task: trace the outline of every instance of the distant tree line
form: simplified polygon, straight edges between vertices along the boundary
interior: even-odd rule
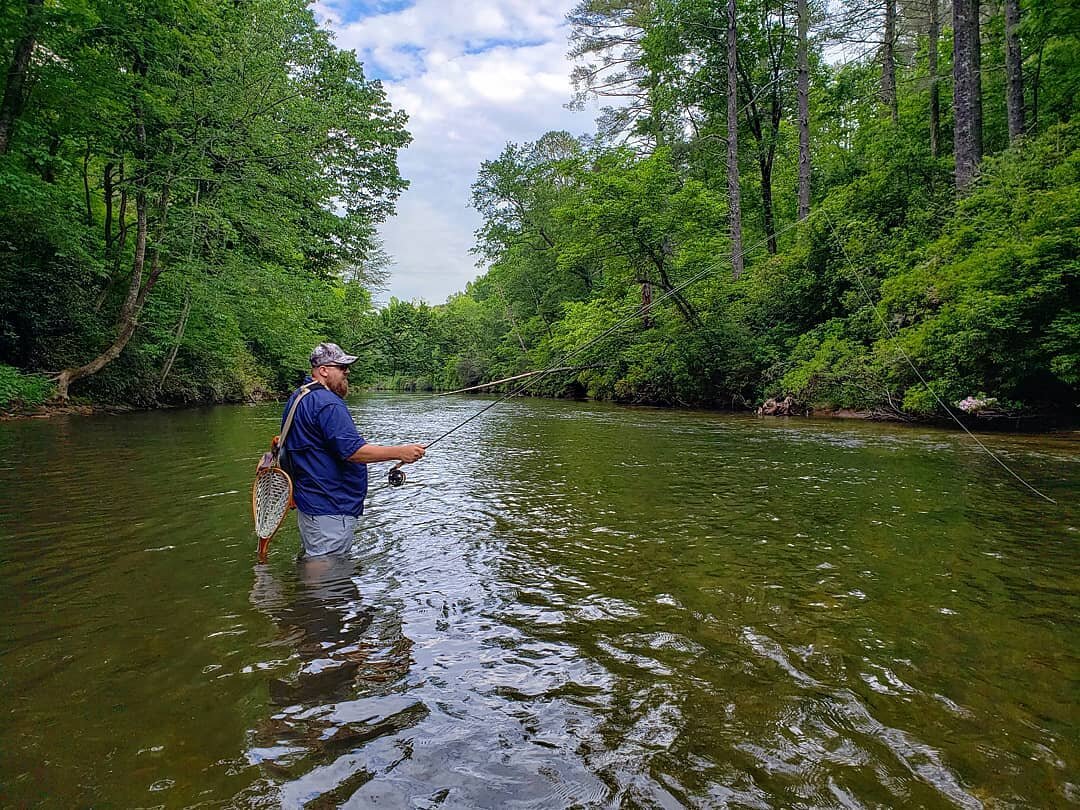
[[[741,407],[788,395],[801,406],[851,408],[903,417],[941,415],[941,403],[986,413],[1075,412],[1080,398],[1080,125],[1074,118],[1080,92],[1080,6],[1058,0],[946,3],[942,0],[582,0],[570,15],[577,100],[600,99],[602,110],[594,139],[552,131],[484,162],[473,187],[473,204],[482,217],[475,249],[483,274],[441,307],[397,301],[367,322],[374,341],[398,346],[373,355],[372,374],[397,387],[457,388],[556,364],[629,315],[629,323],[573,359],[583,370],[547,378],[535,386],[542,393],[580,392],[617,401]]]

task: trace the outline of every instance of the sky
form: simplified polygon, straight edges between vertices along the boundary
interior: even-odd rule
[[[399,154],[399,168],[411,186],[398,201],[396,216],[380,226],[385,248],[394,261],[387,290],[375,296],[383,304],[391,297],[440,304],[483,272],[470,252],[480,217],[469,206],[471,185],[482,161],[496,158],[508,142],[532,142],[549,130],[565,130],[577,135],[594,131],[595,107],[573,112],[565,107],[572,97],[565,16],[576,0],[317,0],[313,7],[320,22],[335,33],[337,47],[356,51],[368,77],[381,80],[392,105],[408,114],[413,143]]]

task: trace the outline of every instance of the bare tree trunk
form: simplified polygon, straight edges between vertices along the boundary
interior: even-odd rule
[[[1006,35],[1007,108],[1009,137],[1011,143],[1025,133],[1022,59],[1019,29],[1021,18],[1019,0],[1004,0]]]
[[[1039,120],[1039,97],[1041,73],[1045,42],[1039,47],[1032,85],[1032,130],[1037,132]]]
[[[105,255],[108,256],[111,247],[112,241],[113,197],[113,172],[114,164],[110,161],[105,164],[103,171],[103,187],[104,220],[103,224],[104,236]]]
[[[100,354],[88,363],[78,367],[67,368],[61,371],[56,381],[58,399],[64,401],[68,399],[70,384],[78,380],[95,374],[118,357],[125,347],[136,330],[139,311],[137,306],[142,288],[145,265],[147,237],[147,196],[144,189],[140,188],[136,195],[136,205],[137,217],[135,250],[132,273],[126,298],[118,317],[116,336],[111,344]]]
[[[727,170],[729,213],[729,225],[732,244],[732,272],[735,279],[740,277],[744,269],[741,211],[740,177],[738,158],[738,102],[736,16],[736,0],[728,0],[727,10]]]
[[[26,7],[22,36],[16,40],[12,61],[7,73],[3,96],[0,102],[0,155],[7,154],[14,126],[25,101],[25,89],[27,74],[40,22],[43,0],[26,0]]]
[[[676,308],[688,323],[700,325],[700,319],[691,303],[680,293],[676,290],[669,273],[665,256],[673,255],[670,246],[670,240],[665,239],[666,245],[658,250],[650,245],[644,240],[639,240],[639,242],[652,261],[660,280],[660,284],[666,296],[671,297]],[[652,296],[651,280],[646,278],[642,280],[643,285],[649,285],[648,302],[651,306]]]
[[[56,380],[57,398],[63,401],[68,398],[70,383],[94,374],[119,357],[138,327],[138,318],[163,269],[161,262],[161,244],[165,236],[165,227],[168,213],[170,192],[169,178],[165,178],[158,202],[158,238],[150,258],[150,269],[146,272],[147,247],[149,226],[148,171],[147,161],[148,155],[146,128],[141,108],[137,106],[135,112],[136,155],[139,171],[135,181],[136,195],[136,239],[132,272],[126,296],[117,319],[115,339],[101,354],[82,366],[66,368],[61,371]],[[146,76],[146,65],[137,58],[134,70],[142,76]]]
[[[929,0],[928,67],[930,86],[930,149],[932,157],[937,158],[940,154],[940,100],[938,52],[938,42],[940,35],[940,0]]]
[[[767,240],[766,246],[769,253],[775,256],[778,252],[778,246],[774,215],[774,205],[772,187],[772,176],[773,162],[772,155],[768,154],[758,159],[762,182],[763,225]]]
[[[88,139],[84,155],[82,174],[86,215],[86,223],[89,228],[92,228],[94,224],[91,195],[89,180],[89,166],[91,155],[91,144]]]
[[[894,124],[898,122],[898,105],[896,83],[895,49],[896,35],[896,0],[885,0],[884,29],[882,47],[882,68],[881,87],[882,99]]]
[[[971,11],[972,29],[971,33],[973,66],[973,85],[974,89],[973,98],[976,153],[976,169],[983,155],[983,109],[981,63],[981,5],[980,0],[970,0],[972,7]]]
[[[782,3],[779,7],[781,32],[774,37],[774,31],[768,29],[766,39],[770,80],[760,92],[768,91],[768,111],[766,115],[756,101],[760,93],[756,92],[748,68],[736,59],[736,68],[747,102],[744,108],[747,123],[756,142],[758,163],[760,171],[763,224],[769,253],[775,255],[778,251],[774,214],[772,183],[772,173],[784,108],[783,104],[781,79],[784,73],[784,51],[790,38],[784,17],[784,8]],[[763,6],[762,26],[769,29],[768,8]],[[729,1],[729,13],[733,12],[734,3]]]
[[[798,219],[804,219],[810,214],[811,166],[809,120],[809,76],[808,43],[809,19],[808,0],[798,0],[798,46],[797,59],[798,77],[797,82],[799,146],[798,193]]]
[[[180,318],[174,334],[173,342],[158,384],[158,393],[160,393],[173,366],[183,339],[183,337],[192,307],[192,294],[189,286],[185,292],[185,298]]]
[[[104,254],[106,262],[111,264],[112,268],[95,302],[94,311],[99,312],[119,275],[122,258],[129,228],[126,217],[128,205],[128,194],[124,171],[125,161],[121,160],[116,168],[116,178],[121,184],[120,200],[117,221],[117,231],[115,238],[112,231],[114,190],[113,175],[114,164],[106,164],[103,175],[103,193],[105,204],[104,242]]]
[[[954,91],[954,145],[956,189],[959,194],[965,193],[974,179],[981,155],[981,126],[980,80],[979,71],[978,0],[955,0],[954,5],[953,63]]]

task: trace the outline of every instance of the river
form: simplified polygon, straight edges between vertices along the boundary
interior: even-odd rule
[[[784,419],[517,399],[498,406],[436,445],[399,490],[384,486],[387,465],[372,466],[372,489],[353,560],[298,563],[295,519],[275,538],[267,565],[256,565],[249,488],[255,462],[277,427],[280,404],[0,423],[0,807],[663,807],[1057,807],[1080,804],[1080,441],[1073,435],[985,437],[1012,467],[1059,503],[1036,500],[960,433],[873,423]],[[491,400],[366,394],[349,400],[361,432],[377,443],[430,440]]]

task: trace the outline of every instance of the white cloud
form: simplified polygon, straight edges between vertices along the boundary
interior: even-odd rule
[[[469,249],[480,220],[468,206],[471,185],[482,160],[495,158],[508,141],[533,141],[549,130],[566,129],[576,134],[592,130],[595,111],[573,112],[563,108],[571,96],[565,17],[575,0],[560,0],[539,4],[525,0],[419,0],[408,7],[351,21],[347,0],[323,0],[315,6],[320,19],[336,32],[338,47],[355,49],[370,76],[381,76],[392,104],[408,112],[414,143],[400,155],[400,168],[412,185],[399,202],[397,216],[380,230],[395,264],[387,296],[440,303],[479,274]]]

